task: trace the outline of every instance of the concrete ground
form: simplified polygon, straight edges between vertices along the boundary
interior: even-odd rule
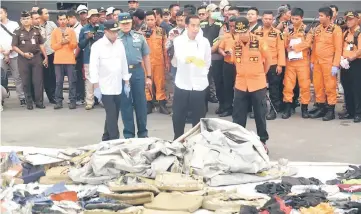
[[[83,106],[79,107],[75,110],[69,110],[67,107],[60,110],[54,110],[52,105],[45,101],[47,108],[43,110],[37,109],[30,111],[24,107],[20,107],[14,91],[11,96],[4,104],[4,110],[1,114],[1,145],[12,146],[22,146],[53,147],[62,148],[83,146],[100,142],[103,130],[105,113],[101,107],[97,107],[90,111],[86,111]],[[322,120],[302,119],[298,108],[296,114],[289,120],[278,119],[274,121],[269,121],[267,125],[270,137],[268,144],[270,151],[270,156],[272,160],[276,160],[280,158],[286,158],[293,161],[315,161],[336,162],[361,163],[361,124],[355,124],[351,121],[342,121],[337,119],[330,122],[323,122]],[[170,116],[154,113],[148,116],[148,122],[149,136],[157,137],[170,140],[173,138],[172,120]],[[218,117],[214,113],[217,106],[211,103],[209,113],[206,117]],[[247,128],[255,131],[255,125],[254,120],[249,119]],[[120,118],[119,123],[119,127],[122,131],[122,122]],[[230,116],[225,120],[231,120]]]

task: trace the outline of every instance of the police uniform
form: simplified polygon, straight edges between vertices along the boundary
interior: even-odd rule
[[[133,106],[134,106],[136,117],[138,132],[137,134],[138,138],[143,138],[148,136],[148,131],[146,127],[147,123],[147,103],[145,93],[145,73],[143,69],[141,64],[144,56],[149,55],[150,51],[146,41],[143,35],[132,30],[128,33],[123,33],[121,30],[119,33],[119,38],[123,43],[125,48],[127,61],[129,67],[129,71],[132,75],[130,79],[131,93],[128,99],[123,91],[121,95],[121,105],[120,105],[123,124],[124,124],[124,128],[123,132],[124,138],[135,138],[135,129],[133,113]],[[119,14],[119,24],[125,23],[132,22],[131,18],[129,13],[123,13]]]
[[[41,54],[40,45],[44,44],[44,40],[42,37],[39,29],[32,26],[28,32],[23,26],[15,30],[12,42],[12,46],[18,47],[22,52],[27,53],[33,53],[33,58],[29,59],[19,55],[18,62],[19,71],[22,81],[24,89],[25,96],[28,107],[32,109],[33,102],[32,95],[32,85],[35,94],[34,101],[37,107],[41,108],[45,108],[43,105],[43,71],[42,58]]]
[[[248,102],[251,102],[253,107],[258,136],[264,144],[269,138],[266,128],[266,113],[267,109],[266,94],[267,90],[265,70],[264,65],[264,60],[268,65],[271,58],[266,42],[251,34],[248,43],[241,42],[238,35],[237,35],[233,53],[235,60],[236,69],[237,73],[235,87],[234,104],[232,119],[233,117],[233,122],[245,127],[246,127],[248,108]],[[248,20],[242,16],[236,19],[236,27],[235,31],[240,33],[248,31]]]

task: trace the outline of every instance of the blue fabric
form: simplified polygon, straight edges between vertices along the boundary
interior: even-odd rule
[[[51,187],[47,188],[43,193],[44,196],[48,196],[52,194],[57,194],[68,191],[66,187],[65,186],[65,182],[61,182],[56,184]]]
[[[148,136],[148,131],[146,127],[147,123],[147,103],[145,93],[145,74],[143,68],[139,65],[133,69],[129,69],[129,72],[133,74],[130,79],[130,83],[131,89],[129,97],[127,97],[124,91],[124,86],[121,96],[121,104],[120,104],[122,119],[124,126],[123,132],[124,138],[135,138],[135,128],[133,112],[133,106],[134,106],[136,117],[138,132],[137,134],[139,138],[143,138]]]
[[[81,30],[79,36],[79,41],[78,45],[80,49],[83,49],[83,63],[85,64],[89,64],[90,56],[90,50],[91,46],[94,42],[98,40],[104,36],[104,25],[100,24],[97,31],[94,35],[94,38],[92,38],[88,39],[87,36],[88,32],[94,32],[95,30],[95,26],[90,25],[92,24],[86,24]]]
[[[149,47],[143,35],[140,34],[133,31],[131,31],[127,34],[122,33],[124,32],[120,32],[118,38],[122,41],[125,48],[126,56],[128,64],[129,65],[136,65],[142,62],[143,58],[143,56],[149,55],[150,51]]]

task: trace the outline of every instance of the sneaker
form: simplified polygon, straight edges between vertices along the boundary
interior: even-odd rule
[[[26,106],[26,102],[25,99],[21,99],[20,102],[20,106]]]
[[[85,108],[86,110],[90,110],[93,109],[93,105],[86,105]]]
[[[55,104],[54,108],[55,110],[63,108],[63,107],[62,103],[58,103],[56,104]]]
[[[78,100],[77,102],[76,100],[76,105],[81,106],[79,105],[84,105],[85,103],[85,101],[83,100]]]

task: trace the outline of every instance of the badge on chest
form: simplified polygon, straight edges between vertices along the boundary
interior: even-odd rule
[[[277,37],[277,33],[275,31],[271,31],[270,33],[269,31],[268,37],[275,38]]]
[[[259,41],[257,40],[253,40],[255,41],[251,41],[249,46],[250,50],[258,50],[259,48]]]
[[[239,63],[241,62],[242,50],[242,45],[241,47],[238,43],[238,45],[236,45],[235,50],[235,54],[236,62]]]

